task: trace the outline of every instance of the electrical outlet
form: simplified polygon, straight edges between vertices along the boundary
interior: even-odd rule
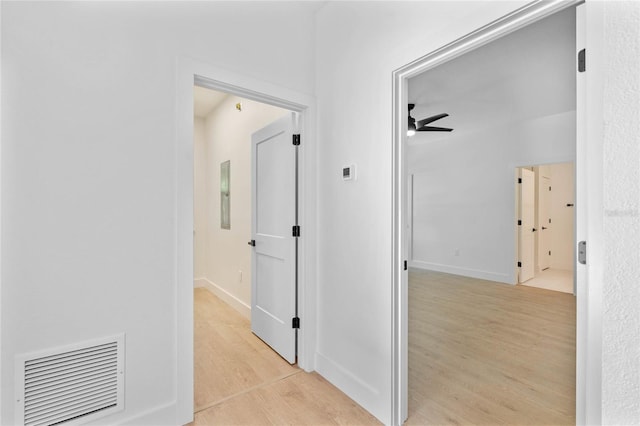
[[[460,254],[460,250],[459,248],[455,248],[454,251],[454,256],[459,256]]]
[[[239,282],[241,283],[243,278],[243,274],[242,270],[239,270]]]

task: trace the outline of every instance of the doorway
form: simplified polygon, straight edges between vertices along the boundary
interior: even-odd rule
[[[315,350],[315,342],[311,333],[315,326],[315,276],[307,272],[315,269],[314,255],[315,237],[315,218],[314,197],[306,197],[305,188],[314,188],[315,180],[313,159],[315,155],[315,142],[313,130],[315,125],[315,100],[310,96],[238,73],[233,73],[199,61],[183,58],[177,62],[176,97],[177,127],[176,162],[177,166],[176,185],[177,208],[176,217],[176,236],[178,248],[176,252],[177,312],[177,422],[182,424],[189,423],[193,418],[194,388],[194,312],[193,307],[194,285],[194,237],[194,200],[193,89],[194,85],[224,92],[250,100],[264,103],[296,112],[299,116],[298,127],[302,142],[299,147],[299,200],[298,223],[302,230],[298,243],[298,315],[301,326],[298,330],[298,366],[305,371],[312,371],[312,360],[310,356]]]
[[[516,206],[518,219],[515,232],[518,239],[518,283],[523,285],[574,294],[575,270],[574,248],[577,244],[575,237],[575,171],[574,162],[521,167],[517,169],[518,179],[515,196],[518,201]]]
[[[256,212],[253,194],[259,192],[255,185],[271,179],[270,173],[258,180],[252,170],[257,167],[252,150],[252,139],[255,133],[275,122],[284,121],[291,124],[291,111],[198,86],[194,86],[194,260],[195,372],[195,413],[211,408],[233,395],[301,371],[288,365],[296,358],[281,359],[286,355],[281,347],[275,347],[273,340],[259,331],[262,319],[251,318],[256,309],[252,295],[255,284],[265,285],[265,280],[258,280],[254,270],[256,263],[252,258],[260,247],[260,243],[251,246],[246,243],[257,237],[255,232]],[[293,192],[283,200],[282,193],[271,188],[268,199],[279,196],[279,218],[294,214]],[[295,170],[292,158],[286,160],[282,158],[274,160],[281,169]],[[292,315],[295,308],[295,289],[291,289],[285,294],[280,294],[279,299],[289,298]],[[281,337],[290,348],[295,352],[295,335]],[[282,293],[283,289],[271,289],[267,293]],[[290,274],[296,273],[292,262],[288,269]],[[281,238],[287,244],[293,243],[290,238]],[[260,168],[263,172],[267,165],[262,164]]]
[[[406,234],[407,223],[412,223],[412,229],[416,228],[416,221],[405,208],[409,205],[416,206],[416,200],[408,201],[406,181],[408,162],[414,160],[415,156],[408,157],[406,126],[408,119],[407,103],[419,103],[410,98],[410,79],[460,56],[516,30],[575,5],[570,3],[552,5],[535,2],[446,46],[394,72],[394,252],[394,315],[395,335],[394,344],[396,357],[394,364],[394,415],[399,424],[407,418],[407,402],[411,396],[407,394],[408,361],[407,357],[408,287],[408,276],[404,261],[407,257],[409,239]],[[581,423],[586,411],[583,375],[597,374],[594,369],[585,369],[584,341],[579,336],[576,357],[578,375],[576,389],[576,420]],[[579,132],[578,140],[572,153],[555,161],[570,161],[585,149],[583,134]],[[578,334],[586,333],[586,311],[578,310],[577,319]],[[573,120],[572,127],[584,125],[583,116],[585,106],[578,102],[576,115]],[[518,243],[512,232],[512,219],[504,222],[513,248]],[[512,182],[514,164],[503,167],[499,172]],[[577,51],[585,40],[580,34],[580,27],[584,32],[584,26],[578,22]],[[454,257],[461,252],[454,246],[440,254]],[[503,282],[515,283],[515,272],[509,267],[514,272],[508,272]],[[577,166],[579,173],[584,173],[585,162],[578,155]],[[585,282],[578,280],[578,298],[585,290]],[[459,156],[466,160],[474,154],[459,150]],[[422,113],[427,117],[446,112],[438,110]],[[578,225],[578,235],[584,235],[583,223]],[[417,246],[412,239],[412,257],[416,254]],[[413,196],[416,190],[416,174],[413,174]],[[443,123],[443,126],[456,128],[453,122]],[[577,204],[578,210],[587,208],[586,203]],[[422,117],[416,111],[414,118],[419,121]],[[516,263],[516,257],[514,249],[511,259]],[[575,50],[569,58],[574,61]],[[514,186],[506,192],[513,194]],[[582,95],[578,92],[578,98],[583,100]],[[431,159],[442,162],[442,158]],[[578,188],[578,194],[585,194]],[[548,162],[550,158],[540,159]],[[578,71],[571,67],[573,73]],[[513,160],[516,164],[521,160]],[[579,276],[587,276],[581,272]]]

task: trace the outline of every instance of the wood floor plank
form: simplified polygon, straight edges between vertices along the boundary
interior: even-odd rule
[[[270,381],[281,376],[299,371],[297,367],[291,366],[259,339],[251,333],[249,321],[206,289],[198,288],[195,290],[194,311],[194,381],[195,409],[197,411],[229,396]]]
[[[409,417],[407,424],[508,424],[554,425],[575,424],[575,298],[569,294],[529,287],[507,285],[430,271],[410,270],[409,287]]]
[[[575,424],[575,299],[573,295],[523,286],[512,286],[429,271],[410,270],[409,291],[409,408],[408,425],[556,425]],[[195,385],[196,413],[193,425],[372,425],[380,423],[352,400],[317,374],[309,374],[291,366],[251,333],[249,321],[204,289],[197,289],[195,305]]]
[[[263,386],[228,400],[196,414],[193,426],[226,424],[260,425],[376,425],[380,424],[377,420],[339,390],[315,373],[300,372],[283,379]]]
[[[191,426],[216,425],[373,425],[380,424],[374,417],[339,390],[315,373],[310,374],[290,365],[263,342],[251,333],[249,321],[205,289],[195,289],[194,313],[195,353],[195,419]]]

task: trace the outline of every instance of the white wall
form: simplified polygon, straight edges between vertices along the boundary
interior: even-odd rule
[[[389,396],[391,369],[391,71],[523,5],[527,2],[475,2],[329,2],[318,13],[316,29],[307,5],[300,3],[169,3],[2,3],[2,246],[1,356],[2,424],[13,424],[13,356],[18,353],[120,331],[127,332],[127,411],[109,419],[112,424],[168,405],[163,422],[174,423],[170,409],[175,398],[175,372],[174,183],[175,57],[190,56],[297,91],[317,93],[319,138],[319,209],[318,370],[381,419],[390,423]],[[603,300],[603,419],[605,424],[635,424],[640,417],[640,310],[639,230],[640,190],[638,151],[640,3],[609,2],[605,3],[605,60],[601,62],[605,89],[604,189],[605,195],[605,277]],[[341,166],[358,163],[358,181],[345,183],[339,176]]]
[[[387,402],[390,371],[390,331],[388,327],[391,273],[391,165],[391,71],[520,6],[526,2],[473,2],[345,3],[331,2],[319,11],[317,27],[317,87],[320,150],[319,155],[319,287],[318,370],[383,420],[390,421]],[[638,177],[638,94],[639,4],[631,2],[604,3],[606,30],[604,44],[603,78],[607,80],[605,118],[610,125],[605,134],[605,190],[611,194],[607,197],[605,225],[608,235],[604,252],[608,253],[606,270],[610,275],[604,296],[604,337],[603,404],[605,422],[612,424],[637,424],[640,410],[640,384],[638,363],[640,347],[640,304],[637,235],[640,204],[640,181]],[[358,163],[358,181],[345,184],[337,174],[341,165]],[[623,168],[617,164],[630,164]]]
[[[196,207],[202,209],[200,220],[196,212],[196,226],[204,236],[206,243],[202,249],[207,250],[196,257],[196,270],[202,271],[202,275],[195,276],[204,280],[199,284],[204,285],[244,315],[249,317],[251,302],[251,247],[246,244],[251,238],[251,134],[288,113],[287,110],[229,95],[206,117],[204,129],[205,147],[201,154],[205,170],[201,177],[202,181],[204,201]],[[229,230],[220,228],[220,164],[230,159],[230,200],[231,226]],[[235,106],[239,101],[242,105],[242,112],[237,111]]]
[[[120,332],[126,332],[126,410],[109,418],[105,423],[142,422],[137,416],[156,414],[158,422],[176,423],[173,410],[176,395],[176,345],[175,213],[176,58],[188,57],[303,93],[313,93],[314,77],[313,3],[272,3],[198,2],[187,3],[145,2],[66,3],[2,2],[2,247],[1,356],[2,424],[13,424],[14,355]]]
[[[206,275],[206,260],[208,251],[207,230],[207,217],[206,184],[207,180],[206,153],[205,119],[200,117],[194,117],[194,127],[193,131],[194,137],[194,280],[203,279]]]
[[[513,123],[498,123],[493,127],[467,133],[452,132],[448,138],[432,141],[418,140],[409,142],[407,170],[414,175],[413,200],[413,235],[412,266],[512,284],[516,282],[514,263],[516,250],[514,235],[516,215],[514,209],[515,185],[515,168],[550,161],[565,161],[575,157],[575,112],[569,112]]]
[[[429,52],[523,5],[524,2],[328,2],[318,13],[316,36],[317,44],[317,87],[319,140],[318,177],[319,186],[318,319],[317,370],[384,422],[390,423],[391,345],[391,202],[391,164],[392,71]],[[344,182],[341,177],[341,167],[346,164],[357,164],[357,180]]]
[[[604,2],[604,37],[602,67],[594,71],[602,73],[604,80],[604,105],[603,114],[604,132],[603,173],[605,254],[604,259],[603,305],[602,376],[602,422],[609,425],[640,424],[640,308],[640,215],[640,91],[640,2]]]

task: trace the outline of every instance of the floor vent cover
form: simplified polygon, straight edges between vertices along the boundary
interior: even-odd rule
[[[124,334],[60,348],[22,355],[16,357],[16,412],[15,423],[21,425],[32,425],[81,424],[123,409],[124,401]]]

